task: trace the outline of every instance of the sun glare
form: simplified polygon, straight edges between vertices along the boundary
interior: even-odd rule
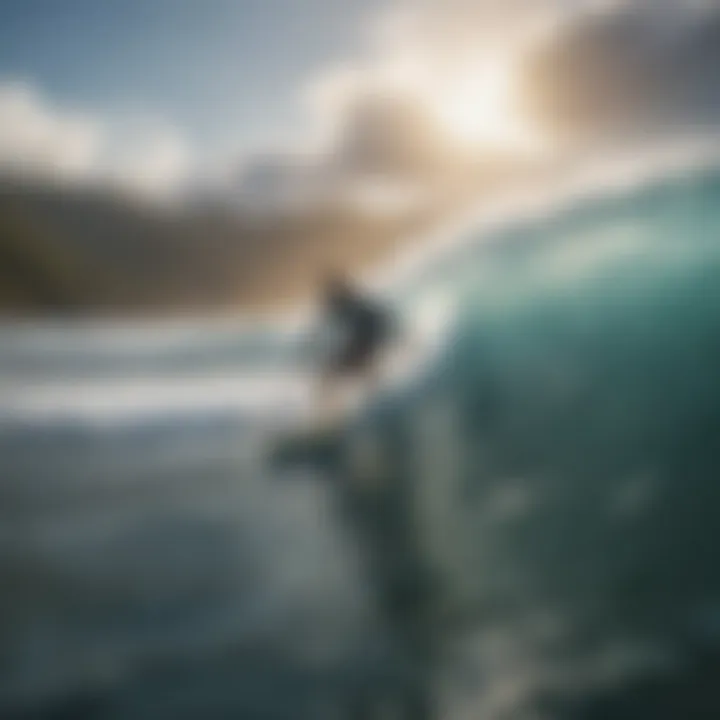
[[[510,63],[494,62],[485,62],[472,69],[454,73],[451,79],[438,83],[431,96],[431,106],[441,125],[456,143],[465,148],[483,150],[491,148],[504,151],[526,153],[539,151],[541,143],[538,135],[517,107],[513,69]]]

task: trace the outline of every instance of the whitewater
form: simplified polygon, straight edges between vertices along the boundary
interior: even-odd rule
[[[479,215],[431,241],[404,265],[376,282],[410,329],[414,344],[381,398],[345,427],[350,443],[370,443],[403,482],[417,523],[419,553],[432,572],[446,617],[444,644],[432,677],[443,719],[682,717],[682,697],[711,697],[709,662],[720,668],[720,522],[717,445],[720,411],[720,163],[708,160],[654,167],[627,183],[600,181],[498,216]],[[377,667],[391,661],[375,607],[378,588],[366,578],[354,536],[337,511],[333,489],[335,468],[276,468],[267,463],[267,449],[281,430],[303,422],[310,404],[312,355],[304,320],[294,318],[268,321],[191,319],[169,323],[9,323],[0,328],[0,704],[2,717],[144,718],[337,717],[338,691],[387,681]]]

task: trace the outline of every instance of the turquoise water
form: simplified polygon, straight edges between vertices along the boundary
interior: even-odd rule
[[[267,462],[268,442],[306,411],[306,371],[297,366],[298,330],[191,321],[170,327],[17,326],[0,329],[0,702],[4,717],[122,718],[343,717],[355,698],[401,694],[418,682],[446,718],[640,718],[715,717],[719,711],[712,680],[720,669],[720,576],[716,560],[720,539],[720,465],[715,447],[720,429],[720,171],[710,168],[654,178],[643,185],[573,200],[485,232],[477,225],[390,290],[418,340],[424,364],[406,362],[405,380],[344,428],[341,447],[318,466],[275,468]],[[370,485],[356,491],[348,480]]]

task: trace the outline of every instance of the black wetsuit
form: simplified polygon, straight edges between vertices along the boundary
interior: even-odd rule
[[[329,360],[329,371],[336,374],[345,374],[360,371],[369,365],[388,338],[390,331],[390,319],[386,310],[373,301],[354,292],[348,291],[330,298],[328,305],[330,320],[338,325],[344,337],[341,345]]]

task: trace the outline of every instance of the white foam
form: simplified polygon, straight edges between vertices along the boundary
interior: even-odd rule
[[[94,380],[82,382],[72,382],[52,380],[21,385],[15,383],[0,385],[0,421],[55,421],[71,419],[89,421],[96,423],[121,422],[170,414],[193,414],[213,412],[231,412],[252,418],[289,417],[306,412],[310,390],[308,379],[299,374],[276,374],[249,376],[177,376],[160,379],[152,377],[146,378]]]
[[[665,179],[681,179],[720,166],[720,134],[712,134],[677,140],[630,151],[618,151],[599,158],[595,156],[585,160],[577,160],[566,167],[557,168],[540,187],[536,179],[510,194],[491,197],[432,230],[412,244],[395,262],[378,269],[367,281],[370,285],[395,297],[401,295],[440,261],[467,247],[489,243],[500,232],[521,223],[540,222],[558,212],[584,202],[624,195]]]

